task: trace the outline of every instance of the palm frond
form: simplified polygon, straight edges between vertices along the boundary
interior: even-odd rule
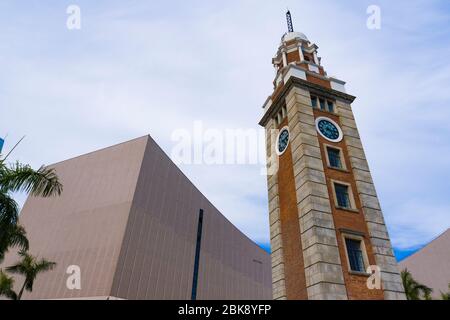
[[[0,192],[0,232],[3,232],[2,227],[3,228],[7,225],[13,224],[17,223],[19,215],[19,208],[15,200],[11,197],[5,192]]]
[[[23,165],[18,162],[9,168],[4,169],[0,173],[0,183],[1,189],[12,192],[21,191],[28,193],[34,196],[38,196],[47,197],[61,194],[63,189],[62,185],[59,181],[54,169],[42,166],[37,170],[32,169],[29,165]]]
[[[441,292],[441,299],[444,300],[450,300],[450,284],[449,282],[448,287],[449,291],[446,293]]]
[[[39,274],[39,272],[49,271],[53,269],[56,265],[56,263],[54,262],[49,261],[45,259],[41,259],[41,260],[37,262],[36,266],[36,270]]]
[[[56,266],[56,263],[44,259],[36,260],[38,259],[25,251],[20,251],[19,255],[22,259],[14,265],[5,269],[10,273],[24,275],[25,279],[22,289],[18,295],[18,299],[20,299],[25,288],[28,291],[32,291],[34,282],[36,278],[40,273],[51,270]]]
[[[408,300],[421,300],[422,296],[426,300],[431,300],[431,294],[433,290],[425,285],[422,284],[415,280],[410,272],[406,268],[401,272],[401,276],[406,296]]]
[[[14,274],[20,274],[25,276],[30,273],[31,273],[33,269],[33,265],[35,264],[35,258],[23,250],[22,250],[18,253],[21,258],[22,259],[15,264],[6,268],[7,271]]]
[[[0,237],[0,263],[2,262],[6,253],[10,247],[17,247],[23,250],[28,250],[29,246],[29,242],[27,238],[25,229],[21,226],[16,224],[17,225],[4,225],[1,230]]]
[[[0,269],[0,296],[4,296],[10,299],[15,300],[17,299],[17,295],[13,290],[14,282],[14,278],[10,277]]]
[[[7,290],[12,288],[12,287],[14,283],[14,279],[11,277],[9,277],[6,273],[5,274],[1,268],[0,271],[0,294],[1,294]]]
[[[22,250],[28,250],[29,248],[29,242],[26,236],[26,231],[24,227],[20,225],[16,225],[11,228],[10,237],[9,236],[10,242],[10,246],[13,247],[18,247]]]

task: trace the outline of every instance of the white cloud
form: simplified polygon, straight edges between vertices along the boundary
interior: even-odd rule
[[[411,200],[398,206],[394,206],[395,214],[391,219],[391,226],[390,230],[391,240],[400,248],[408,248],[415,247],[421,244],[427,243],[449,228],[450,224],[450,205],[446,204],[436,204],[426,200],[422,202],[415,200]]]

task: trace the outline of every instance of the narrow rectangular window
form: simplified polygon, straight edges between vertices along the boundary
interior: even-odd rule
[[[341,157],[340,150],[335,148],[327,147],[327,151],[329,163],[330,167],[342,169],[343,168],[341,160]]]
[[[349,194],[349,186],[336,183],[334,184],[335,190],[337,203],[339,207],[344,208],[351,208],[351,206]]]
[[[328,111],[330,112],[334,112],[334,106],[332,101],[327,101],[328,107]]]
[[[199,213],[196,243],[196,248],[194,262],[193,280],[192,287],[191,296],[191,300],[196,300],[197,295],[198,277],[199,266],[200,258],[201,240],[202,236],[203,214],[203,209],[199,209]]]
[[[311,98],[312,106],[313,108],[317,108],[317,97],[313,96]]]
[[[348,238],[345,238],[345,242],[349,261],[351,271],[355,271],[360,272],[365,272],[363,253],[361,245],[361,240],[352,239]]]
[[[326,109],[325,106],[325,100],[323,99],[319,99],[320,104],[320,108],[321,110],[325,110]]]

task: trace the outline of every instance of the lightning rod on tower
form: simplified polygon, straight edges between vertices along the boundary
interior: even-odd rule
[[[287,24],[288,28],[288,32],[294,32],[293,27],[291,14],[289,10],[286,13]]]

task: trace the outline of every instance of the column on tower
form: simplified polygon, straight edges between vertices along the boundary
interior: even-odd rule
[[[288,62],[287,64],[287,55],[285,50],[283,50],[282,53],[283,67],[287,66]]]
[[[304,56],[301,42],[299,42],[298,46],[300,61],[304,61]]]
[[[381,268],[381,277],[385,300],[401,300],[406,299],[400,274],[395,256],[391,245],[390,240],[369,168],[360,138],[357,127],[350,104],[339,101],[336,104],[338,114],[340,115],[341,125],[347,147],[349,158],[355,178],[357,189],[368,230],[377,266]]]
[[[314,63],[318,65],[319,65],[319,62],[317,54],[317,50],[315,50],[313,51],[313,55]]]
[[[304,268],[308,299],[318,299],[345,300],[347,296],[333,219],[323,166],[321,159],[320,150],[309,92],[294,86],[287,95],[286,99],[289,127],[291,131],[291,145],[299,221],[303,252]]]
[[[270,119],[266,126],[266,152],[268,161],[267,162],[267,179],[268,189],[269,211],[270,237],[271,249],[272,271],[272,277],[273,299],[278,300],[287,300],[286,289],[286,285],[284,261],[283,246],[280,223],[280,213],[278,191],[278,158],[274,152],[276,135],[276,125],[274,119]]]

